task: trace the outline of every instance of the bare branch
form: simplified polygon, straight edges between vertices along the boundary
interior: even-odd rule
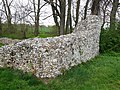
[[[9,4],[8,6],[12,6],[11,5],[14,0],[12,0]]]
[[[53,14],[46,17],[43,19],[41,20],[45,20],[52,16]]]

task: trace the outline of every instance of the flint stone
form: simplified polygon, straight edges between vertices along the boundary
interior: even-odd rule
[[[18,42],[11,45],[2,46],[0,49],[0,67],[11,67],[23,70],[25,72],[30,72],[37,76],[39,78],[53,78],[57,76],[62,74],[65,70],[70,69],[71,67],[87,61],[99,54],[99,40],[102,22],[100,18],[99,17],[94,15],[90,15],[84,20],[80,21],[71,34],[63,35],[57,37],[43,38],[36,38],[23,40]]]

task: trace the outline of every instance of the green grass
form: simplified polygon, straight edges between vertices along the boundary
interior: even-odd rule
[[[21,25],[13,25],[13,27],[12,31],[8,31],[7,28],[6,24],[3,24],[3,27],[2,36],[0,36],[1,37],[6,37],[16,39],[24,39],[23,36],[23,32],[21,31],[25,31],[26,33],[26,38],[34,38],[35,37],[34,32],[34,26],[25,25],[27,26],[23,25],[25,24]],[[39,29],[39,33],[41,33],[37,36],[42,38],[51,37],[58,36],[58,31],[56,27],[57,26],[47,26],[49,27],[44,26],[40,26]]]
[[[21,71],[9,69],[0,69],[0,90],[120,90],[120,53],[105,53],[107,54],[103,54],[93,59],[92,60],[82,64],[74,67],[70,70],[66,71],[63,75],[57,77],[57,78],[50,80],[49,80],[48,84],[43,83],[42,81],[36,78],[30,74],[25,74],[21,73]]]
[[[52,81],[51,85],[53,90],[55,89],[56,90],[62,90],[60,89],[65,90],[120,90],[120,54],[116,54],[116,53],[114,54],[109,54],[99,55],[101,56],[94,58],[96,59],[93,59],[89,62],[85,64],[80,65],[73,68],[67,72],[66,71],[65,75],[61,76],[56,79]]]
[[[36,78],[37,77],[32,76],[32,74],[25,74],[21,73],[21,71],[9,69],[10,68],[5,68],[7,69],[0,69],[0,90],[47,90],[47,88],[41,81]]]

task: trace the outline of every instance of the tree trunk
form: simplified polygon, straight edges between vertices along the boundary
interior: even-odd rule
[[[35,28],[34,35],[37,36],[39,35],[39,21],[40,9],[40,0],[38,0],[37,6],[37,11],[36,9],[35,4],[36,6],[35,1],[36,0],[33,0],[34,9],[35,17]],[[37,12],[36,14],[36,10]]]
[[[43,0],[46,2],[51,5],[53,14],[54,21],[59,30],[59,35],[63,35],[66,33],[64,32],[65,26],[65,20],[66,6],[66,0],[55,0],[55,2],[52,1],[54,0]],[[57,21],[60,20],[60,22]],[[59,20],[58,18],[59,16]],[[58,3],[57,4],[57,2],[58,2]]]
[[[103,30],[104,27],[106,15],[106,11],[108,4],[109,6],[110,1],[108,0],[106,0],[104,3],[103,7],[102,11],[103,9],[103,23],[101,27]]]
[[[39,21],[38,23],[36,19],[35,25],[35,29],[34,34],[36,36],[38,36],[39,32]]]
[[[116,13],[118,8],[119,0],[113,0],[113,2],[112,6],[113,4],[110,16],[110,28],[111,30],[115,30],[115,25]]]
[[[2,27],[1,16],[0,19],[0,35],[2,35]]]
[[[90,0],[87,0],[86,2],[84,14],[84,19],[86,19],[88,6]]]
[[[102,0],[92,0],[92,1],[91,14],[94,15],[99,15],[100,13],[100,1]]]
[[[58,20],[58,16],[59,16],[56,10],[57,9],[57,5],[56,5],[53,4],[53,0],[50,0],[51,4],[51,5],[53,16],[54,21],[58,29],[59,33],[60,36],[60,26]],[[57,4],[57,0],[54,2]]]
[[[65,22],[65,17],[66,5],[66,0],[59,0],[60,4],[60,35],[64,35]]]
[[[10,31],[12,30],[11,18],[12,20],[10,7],[7,0],[3,1],[5,0],[2,0],[5,12],[7,19],[8,28],[7,26],[9,32]]]
[[[60,5],[59,5],[61,1],[60,0],[44,0],[45,2],[51,5],[53,16],[54,21],[57,27],[59,35],[60,35],[60,24],[58,20],[60,20],[58,18],[62,19],[60,17],[60,10],[59,12],[60,8]],[[54,1],[55,1],[55,2],[54,3]],[[59,4],[58,2],[59,1]]]
[[[21,24],[21,30],[22,36],[21,34],[22,37],[20,38],[25,39],[27,38],[26,35],[27,28],[25,24]]]
[[[68,0],[68,8],[67,15],[66,28],[66,34],[69,33],[71,33],[72,29],[72,25],[71,12],[71,4],[72,0]]]
[[[8,20],[8,26],[11,27],[11,12],[10,8],[8,4],[8,1],[6,0],[6,4],[8,12],[8,18],[7,16]]]
[[[77,4],[76,11],[76,15],[75,26],[77,25],[79,18],[79,14],[80,4],[80,0],[77,0]]]

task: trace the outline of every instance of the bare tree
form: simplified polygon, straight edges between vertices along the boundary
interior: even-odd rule
[[[84,13],[84,19],[86,19],[87,13],[88,5],[90,1],[91,0],[87,0],[86,3]]]
[[[99,15],[100,13],[100,1],[102,0],[92,0],[92,1],[91,14],[94,15]]]
[[[13,13],[14,23],[18,24],[16,23],[19,23],[17,22],[24,23],[28,22],[28,17],[29,17],[32,12],[33,14],[33,10],[30,4],[29,0],[28,1],[26,4],[22,4],[24,3],[20,1],[14,5],[14,15]]]
[[[77,25],[79,18],[79,14],[80,4],[80,0],[77,0],[76,13],[75,26]]]
[[[107,22],[105,21],[106,17],[107,7],[108,7],[111,1],[109,0],[103,0],[103,2],[101,3],[103,3],[102,7],[103,15],[103,23],[101,27],[102,28],[105,26],[103,25]]]
[[[27,28],[28,25],[27,24],[29,21],[30,16],[29,18],[29,16],[33,11],[30,4],[29,0],[27,0],[29,1],[25,3],[27,4],[22,4],[24,3],[19,0],[19,2],[15,3],[13,10],[14,9],[13,17],[15,29],[19,28],[21,32],[20,35],[21,33],[21,38],[25,39],[26,37],[27,39],[26,34],[28,26]],[[18,24],[20,25],[17,25]]]
[[[2,25],[1,14],[0,17],[0,35],[2,35]],[[0,6],[2,3],[3,2],[0,2]]]
[[[110,16],[110,28],[111,30],[115,30],[115,26],[116,14],[118,8],[119,2],[119,0],[113,0],[111,13]]]
[[[59,27],[59,35],[62,35],[65,34],[64,28],[65,30],[66,0],[59,0],[57,1],[57,0],[54,1],[54,0],[44,0],[46,2],[51,5],[52,8],[52,12],[53,12],[53,18],[54,18],[54,21],[56,23],[56,26],[58,26]],[[58,16],[60,20],[60,22],[58,21]],[[58,22],[59,22],[59,23]]]
[[[37,7],[36,9],[36,4],[35,0],[33,0],[34,13],[35,17],[35,31],[34,32],[35,36],[38,36],[39,32],[39,21],[40,9],[40,0],[36,0],[39,1],[37,3]]]
[[[12,18],[11,11],[10,7],[13,1],[14,0],[11,0],[8,4],[8,0],[2,0],[3,5],[5,14],[7,18],[8,29],[11,29],[11,24],[12,26],[11,21]]]
[[[66,27],[66,33],[71,33],[72,31],[72,23],[71,10],[71,6],[72,0],[68,0],[68,7],[67,14]]]
[[[37,36],[38,36],[39,32],[39,25],[40,21],[39,23],[40,19],[40,13],[41,9],[48,3],[41,3],[41,0],[32,0],[31,2],[33,6],[34,17],[36,18],[33,19],[35,24],[35,28],[34,35]]]
[[[50,0],[51,4],[51,6],[53,14],[54,21],[59,31],[59,35],[60,33],[60,27],[58,19],[58,15],[60,18],[60,15],[58,9],[57,10],[58,4],[57,6],[58,1],[56,0],[55,1],[54,3],[53,0]]]
[[[64,28],[65,30],[65,19],[66,7],[66,0],[59,0],[60,6],[60,35],[64,35],[65,33]]]
[[[2,27],[1,16],[0,19],[0,35],[2,35]]]

